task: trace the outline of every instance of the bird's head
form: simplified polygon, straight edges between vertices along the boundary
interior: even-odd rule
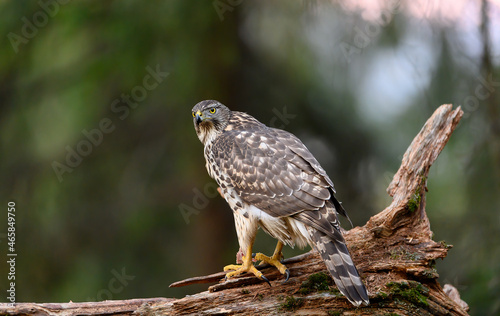
[[[193,107],[192,112],[194,126],[198,137],[203,144],[211,141],[216,138],[218,134],[222,132],[227,125],[231,115],[231,111],[225,106],[219,102],[214,100],[206,100],[200,102]]]

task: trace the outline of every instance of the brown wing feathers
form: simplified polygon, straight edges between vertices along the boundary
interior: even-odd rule
[[[368,303],[368,295],[350,256],[338,224],[336,212],[348,217],[345,211],[333,195],[335,191],[332,182],[320,165],[298,138],[285,131],[269,128],[244,113],[233,112],[233,126],[215,140],[213,146],[216,153],[216,162],[230,178],[233,187],[243,201],[258,208],[275,217],[292,217],[310,227],[309,231],[315,247],[320,253],[325,263],[340,291],[354,304]]]

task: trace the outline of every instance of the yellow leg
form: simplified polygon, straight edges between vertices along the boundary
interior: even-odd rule
[[[255,259],[262,262],[275,266],[282,274],[286,274],[286,278],[285,283],[289,278],[289,270],[281,263],[281,259],[283,258],[282,250],[283,246],[283,243],[279,240],[274,251],[273,256],[269,257],[261,253],[257,253],[255,256]]]
[[[253,273],[256,277],[265,281],[270,285],[269,280],[259,271],[254,267],[252,260],[252,245],[247,250],[245,255],[243,257],[243,265],[238,265],[232,264],[224,267],[224,271],[235,270],[226,274],[226,279],[239,275],[243,273],[248,272]]]

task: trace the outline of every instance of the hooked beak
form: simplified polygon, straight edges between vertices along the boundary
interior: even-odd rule
[[[202,114],[201,111],[197,111],[195,114],[195,119],[197,124],[201,123],[203,120]]]

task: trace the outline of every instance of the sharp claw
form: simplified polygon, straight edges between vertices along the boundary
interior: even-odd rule
[[[270,287],[271,285],[271,284],[270,281],[267,279],[268,278],[263,275],[261,275],[261,278],[269,284]]]
[[[286,269],[285,272],[286,278],[284,282],[283,283],[287,282],[288,281],[290,276],[290,272],[289,269]]]

